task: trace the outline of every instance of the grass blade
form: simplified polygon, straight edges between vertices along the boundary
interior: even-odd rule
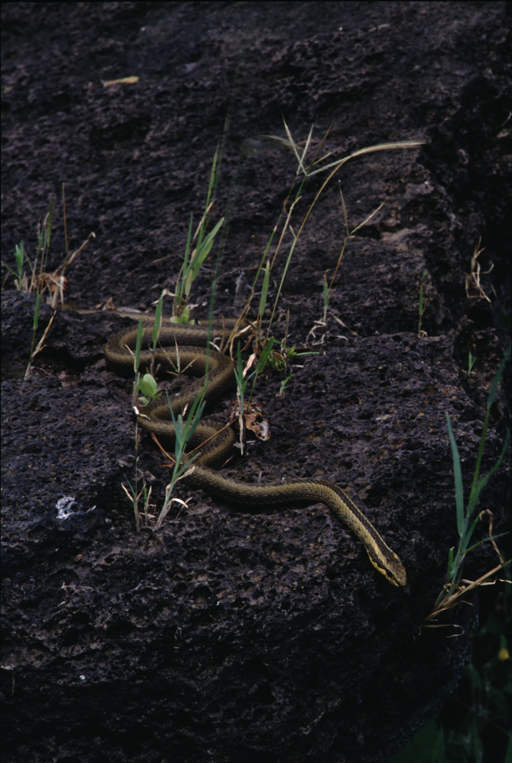
[[[162,317],[163,299],[161,295],[157,304],[155,312],[155,322],[153,328],[152,340],[153,342],[153,350],[155,351],[162,322]]]
[[[456,501],[457,528],[459,537],[463,537],[465,530],[464,502],[462,477],[460,459],[457,446],[451,424],[449,414],[445,412],[446,419],[452,453],[454,473]]]
[[[140,362],[141,350],[143,334],[143,323],[142,318],[139,320],[135,351],[134,360],[134,370],[136,374],[139,370]]]
[[[262,289],[259,305],[258,314],[260,321],[264,318],[263,317],[267,302],[268,288],[269,282],[270,266],[268,261],[265,267]]]

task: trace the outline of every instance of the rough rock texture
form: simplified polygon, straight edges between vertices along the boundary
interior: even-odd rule
[[[26,382],[22,381],[31,348],[34,296],[5,290],[2,299],[3,751],[5,761],[254,761],[339,763],[382,762],[433,715],[465,670],[477,621],[477,607],[459,607],[445,621],[462,625],[460,638],[420,627],[443,582],[448,550],[456,541],[452,462],[444,417],[449,412],[460,450],[466,489],[470,486],[487,392],[507,342],[510,226],[510,20],[505,3],[9,3],[2,6],[2,260],[14,267],[13,248],[22,239],[33,257],[37,223],[65,182],[69,247],[76,250],[92,230],[96,235],[67,271],[70,301],[89,311],[111,298],[115,304],[148,308],[165,287],[172,292],[182,257],[190,214],[201,217],[213,154],[230,116],[216,211],[231,218],[220,260],[216,310],[236,315],[235,285],[241,273],[250,284],[294,178],[296,164],[292,153],[260,136],[285,135],[282,115],[296,139],[304,142],[314,122],[313,151],[332,124],[323,152],[333,151],[333,159],[369,145],[392,140],[424,139],[423,149],[372,154],[349,162],[322,194],[299,239],[281,294],[273,334],[282,338],[289,310],[289,343],[316,349],[282,373],[267,371],[256,387],[272,426],[272,438],[226,466],[225,472],[250,481],[312,476],[334,480],[351,493],[404,562],[410,579],[404,591],[391,587],[370,565],[363,548],[322,505],[251,514],[179,488],[188,506],[175,505],[163,527],[134,531],[132,511],[121,486],[135,475],[134,423],[130,415],[130,384],[105,370],[103,343],[127,321],[109,312],[58,311]],[[167,474],[149,438],[143,437],[138,454],[138,482],[152,484],[154,504],[161,506]],[[323,274],[333,275],[346,232],[336,178],[340,178],[351,231],[386,200],[384,207],[349,240],[337,275],[325,326],[321,324]],[[507,506],[508,461],[482,494],[481,508],[493,509],[498,532]],[[500,451],[509,412],[500,393],[493,410],[483,469],[491,467]],[[323,181],[319,174],[306,181],[292,223],[295,233]],[[206,314],[216,254],[194,283],[193,300]],[[57,205],[49,272],[62,262],[65,245],[61,206]],[[474,553],[465,574],[476,577],[496,562],[487,544]],[[485,249],[480,258],[483,295],[466,278],[479,236]],[[276,296],[285,259],[282,252],[271,277],[270,301]],[[418,337],[419,290],[423,271],[426,308]],[[40,338],[54,311],[44,305],[36,338]],[[137,74],[139,83],[103,86],[103,82]],[[57,502],[71,496],[66,518],[58,518]],[[468,350],[478,361],[467,374]],[[281,397],[279,385],[293,371]]]

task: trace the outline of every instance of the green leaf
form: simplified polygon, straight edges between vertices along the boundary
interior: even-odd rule
[[[456,502],[457,524],[458,536],[463,537],[465,530],[464,502],[462,476],[461,469],[460,459],[450,420],[449,414],[445,411],[446,420],[451,447],[454,472]]]
[[[15,246],[15,256],[18,274],[18,278],[21,279],[23,272],[23,266],[25,257],[24,244],[21,240],[20,244]]]
[[[140,318],[139,321],[137,335],[135,352],[134,363],[134,369],[136,373],[139,368],[140,364],[141,346],[142,346],[143,332],[144,332],[142,318]]]
[[[264,348],[258,361],[255,373],[258,375],[263,371],[266,365],[273,348],[274,341],[275,341],[274,337],[270,337],[267,342]]]
[[[241,353],[240,344],[237,344],[237,364],[234,370],[235,375],[238,389],[240,393],[242,408],[243,406],[243,399],[245,391],[247,387],[248,382],[248,378],[244,378],[243,371],[243,362]]]
[[[279,391],[278,395],[281,396],[284,394],[284,391],[287,384],[292,377],[292,375],[290,375],[282,381],[281,382]]]
[[[497,470],[501,464],[506,453],[510,439],[510,431],[507,429],[503,447],[497,462],[491,469],[479,482],[471,491],[467,514],[468,518],[471,517],[479,498],[480,493],[489,479]]]
[[[266,307],[268,291],[269,280],[270,270],[270,265],[268,261],[265,267],[262,289],[259,305],[258,314],[260,318],[262,318]]]
[[[151,374],[146,374],[139,380],[138,390],[144,395],[151,400],[154,398],[157,393],[158,389],[157,382]]]
[[[193,222],[193,215],[191,215],[190,218],[186,244],[185,253],[184,259],[183,270],[186,271],[188,267],[188,263],[190,252],[190,247],[192,238]]]
[[[153,328],[153,333],[152,337],[153,343],[153,350],[155,350],[157,345],[158,337],[160,330],[162,322],[162,316],[163,300],[162,295],[157,304],[155,312],[155,322]]]
[[[454,560],[454,547],[449,548],[448,558],[447,581],[451,581],[452,577]]]
[[[192,283],[195,279],[201,267],[209,253],[213,244],[213,241],[218,231],[224,222],[224,218],[221,219],[207,236],[201,244],[197,247],[196,252],[190,264],[190,267],[185,279],[185,294],[188,297]]]
[[[327,283],[326,277],[324,274],[324,279],[322,284],[323,290],[323,292],[324,308],[328,307],[329,301],[329,291]]]
[[[172,316],[170,320],[171,323],[180,324],[188,324],[190,316],[190,311],[188,307],[186,307],[179,316]]]
[[[36,297],[36,302],[34,310],[33,323],[33,331],[36,331],[38,326],[40,306],[41,300],[41,294],[38,290]]]
[[[467,548],[466,553],[468,553],[474,549],[485,543],[493,542],[492,540],[496,541],[497,540],[508,535],[509,535],[508,531],[497,535],[493,535],[491,540],[491,537],[486,537]],[[512,560],[508,560],[502,565],[502,569],[510,564]]]

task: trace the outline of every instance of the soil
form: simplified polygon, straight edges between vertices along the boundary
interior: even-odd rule
[[[151,761],[380,763],[405,743],[439,708],[465,672],[478,619],[477,598],[444,616],[449,631],[420,629],[444,581],[448,551],[457,542],[452,459],[445,421],[448,412],[460,451],[466,495],[470,487],[489,387],[509,340],[511,158],[510,5],[502,2],[4,3],[2,7],[2,255],[3,547],[2,688],[4,761]],[[321,505],[258,513],[228,506],[182,487],[164,525],[134,529],[133,511],[121,486],[135,478],[152,486],[152,502],[161,507],[168,475],[151,440],[144,435],[136,457],[129,383],[105,369],[104,342],[129,322],[110,307],[150,310],[162,292],[173,293],[183,257],[190,217],[202,217],[214,152],[222,142],[221,172],[212,220],[227,217],[223,232],[192,287],[195,318],[207,316],[213,283],[216,314],[237,316],[282,211],[289,212],[298,163],[290,147],[267,136],[286,138],[285,124],[302,147],[312,131],[308,157],[330,153],[330,162],[366,147],[391,141],[424,140],[422,147],[366,154],[345,163],[321,194],[298,239],[278,300],[272,335],[317,353],[297,358],[285,371],[266,370],[256,385],[273,433],[223,470],[244,481],[313,477],[333,480],[360,504],[407,568],[408,586],[395,589],[371,566],[362,545]],[[49,327],[28,379],[23,381],[31,350],[35,296],[17,291],[4,263],[14,268],[14,248],[22,240],[31,259],[37,249],[37,228],[54,198],[56,209],[47,272],[54,272],[71,253],[95,233],[66,270],[68,311],[41,305],[36,343]],[[275,304],[292,239],[326,178],[326,173],[307,177],[271,274],[268,305]],[[510,463],[506,460],[481,495],[480,508],[493,510],[495,532],[501,532],[509,499]],[[497,462],[509,417],[505,394],[499,392],[493,407],[482,469]],[[496,565],[496,554],[487,543],[472,554],[463,573],[472,579]],[[324,275],[335,282],[324,317]],[[471,257],[480,245],[479,280],[471,276]],[[336,271],[346,232],[345,209],[351,235]],[[421,283],[426,307],[418,326]]]

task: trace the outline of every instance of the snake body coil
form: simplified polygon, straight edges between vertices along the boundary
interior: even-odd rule
[[[262,486],[244,483],[226,478],[208,466],[220,461],[233,446],[235,437],[231,428],[220,432],[211,424],[200,422],[195,431],[192,444],[200,443],[214,436],[213,440],[203,447],[185,479],[189,485],[199,488],[227,502],[257,508],[301,502],[310,504],[321,502],[328,506],[356,536],[363,544],[374,567],[395,586],[406,586],[406,572],[399,558],[385,543],[374,527],[343,490],[333,483],[316,479],[295,480],[284,484]],[[167,323],[161,327],[158,340],[159,348],[154,352],[147,348],[152,345],[153,319],[144,327],[140,367],[147,366],[153,361],[164,367],[180,368],[202,377],[208,367],[208,382],[205,394],[206,399],[214,398],[234,383],[234,367],[232,361],[221,353],[206,349],[208,334],[206,328],[201,326],[185,326]],[[137,337],[137,329],[128,329],[117,334],[106,344],[105,353],[108,367],[126,377],[133,373],[133,356],[129,349],[134,350]],[[148,404],[138,419],[139,425],[147,431],[165,438],[174,438],[174,429],[167,399]],[[205,382],[201,378],[170,404],[175,415],[195,399]],[[214,325],[214,336],[226,338],[233,323],[226,321],[222,326]]]

